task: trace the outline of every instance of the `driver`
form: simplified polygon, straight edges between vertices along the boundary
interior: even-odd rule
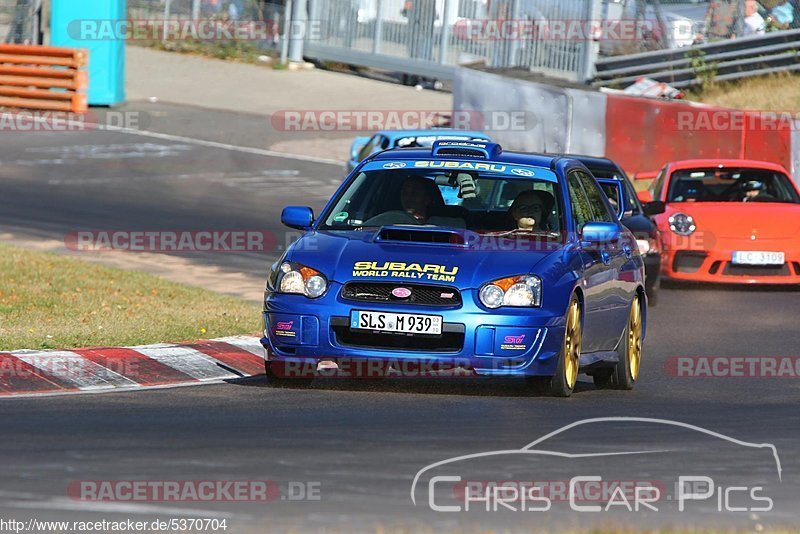
[[[401,187],[400,200],[404,211],[413,217],[421,224],[425,224],[430,216],[430,212],[434,199],[431,193],[431,181],[421,176],[413,175],[405,179]]]
[[[525,190],[518,194],[509,209],[509,213],[513,218],[516,223],[518,229],[536,231],[544,229],[543,224],[549,216],[554,204],[554,200],[551,194],[545,191],[535,190]]]
[[[758,201],[763,201],[775,198],[766,193],[764,185],[762,182],[755,180],[751,180],[742,184],[742,188],[744,192],[743,202]]]

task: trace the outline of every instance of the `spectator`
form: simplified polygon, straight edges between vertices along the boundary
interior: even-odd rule
[[[435,21],[437,17],[436,4],[435,0],[407,0],[400,14],[408,19],[407,40],[409,55],[412,59],[417,59],[427,61],[432,61],[433,57],[435,26]],[[416,85],[426,81],[424,77],[413,75],[403,75],[403,82],[407,85]]]
[[[228,9],[229,19],[235,21],[239,20],[243,13],[244,9],[244,4],[243,0],[232,0],[229,4]]]
[[[735,24],[737,16],[737,1],[727,0],[712,0],[707,10],[705,18],[705,28],[708,33],[705,37],[709,40],[720,39],[726,39],[734,36],[735,32]]]
[[[222,0],[204,0],[204,7],[206,12],[213,14],[219,14],[221,10],[222,6]]]
[[[757,35],[765,34],[766,29],[766,24],[763,18],[758,11],[758,5],[756,0],[746,0],[745,5],[744,32],[744,36]]]
[[[775,26],[779,29],[788,29],[792,24],[794,20],[794,9],[791,3],[787,0],[780,0],[771,11],[770,18]]]
[[[408,36],[409,52],[411,57],[417,59],[422,59],[428,61],[432,61],[433,49],[434,27],[437,14],[435,9],[436,5],[434,0],[409,0],[404,5],[402,15],[408,18]]]

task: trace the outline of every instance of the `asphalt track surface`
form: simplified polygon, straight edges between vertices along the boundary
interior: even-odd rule
[[[569,528],[682,525],[752,528],[800,524],[800,427],[797,414],[800,378],[692,378],[675,376],[671,358],[688,356],[739,357],[800,357],[797,329],[800,299],[796,290],[683,287],[664,289],[659,306],[650,311],[642,374],[634,392],[598,391],[583,377],[572,399],[533,397],[518,380],[420,379],[365,381],[320,380],[308,388],[269,388],[261,377],[226,384],[135,392],[0,401],[0,450],[6,463],[0,473],[0,519],[137,520],[202,517],[226,518],[229,531],[307,530],[362,531],[380,527],[430,531],[499,528],[551,531]],[[0,132],[0,224],[28,227],[32,233],[58,239],[77,229],[265,229],[284,236],[278,221],[280,208],[290,203],[320,206],[342,175],[335,165],[129,133],[96,131],[55,134]],[[447,471],[469,480],[534,480],[563,481],[577,475],[601,474],[605,480],[658,480],[667,488],[678,475],[710,476],[718,487],[761,486],[774,503],[771,511],[719,512],[716,496],[678,511],[673,495],[658,504],[659,511],[578,513],[559,500],[547,511],[432,512],[423,486],[415,506],[410,495],[414,475],[427,465],[461,455],[517,449],[565,425],[596,416],[652,418],[682,422],[749,443],[775,445],[781,463],[781,478],[769,450],[749,447],[694,430],[649,421],[601,422],[575,428],[547,442],[549,451],[573,454],[650,451],[638,456],[539,456],[523,466],[515,455],[470,460]],[[268,480],[276,482],[284,498],[269,502],[81,502],[67,489],[78,480]],[[191,261],[260,275],[277,252],[191,255]],[[218,116],[219,130],[192,129],[192,112],[205,117],[203,111],[177,107],[173,112],[188,117],[183,126],[151,124],[149,129],[228,143],[225,128],[235,129],[242,116]],[[289,500],[289,483],[319,489],[319,499]],[[247,118],[258,136],[258,119]]]

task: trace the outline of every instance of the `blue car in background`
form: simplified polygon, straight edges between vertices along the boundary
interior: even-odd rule
[[[395,148],[430,148],[435,141],[442,140],[469,141],[479,141],[490,142],[491,138],[482,132],[478,131],[466,131],[441,128],[439,129],[404,130],[387,130],[379,131],[370,137],[356,137],[352,143],[346,169],[348,174],[362,161],[372,154],[383,150]]]
[[[662,256],[660,248],[661,241],[657,225],[651,217],[665,212],[665,203],[658,201],[642,204],[638,198],[634,187],[624,171],[616,162],[607,158],[570,155],[583,163],[594,176],[617,212],[620,220],[633,234],[645,264],[646,282],[645,286],[650,307],[656,305],[660,283],[660,277]]]
[[[267,378],[274,382],[299,377],[308,380],[328,369],[379,369],[457,370],[484,376],[524,376],[534,388],[562,397],[572,394],[580,371],[591,375],[598,386],[631,389],[639,375],[647,313],[643,261],[633,236],[620,222],[605,195],[584,164],[573,158],[504,152],[498,144],[463,141],[438,141],[428,148],[386,150],[367,158],[350,174],[316,220],[310,207],[285,207],[281,222],[304,233],[271,268],[266,287],[263,312]],[[458,200],[447,204],[445,195]]]

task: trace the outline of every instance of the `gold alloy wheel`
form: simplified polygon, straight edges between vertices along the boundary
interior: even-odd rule
[[[582,337],[581,326],[580,307],[577,300],[573,300],[568,311],[563,350],[564,352],[564,371],[567,386],[571,389],[575,386],[577,379],[579,368]]]
[[[633,300],[629,322],[628,351],[629,364],[631,377],[635,381],[638,377],[642,351],[642,321],[640,301],[638,297]]]

